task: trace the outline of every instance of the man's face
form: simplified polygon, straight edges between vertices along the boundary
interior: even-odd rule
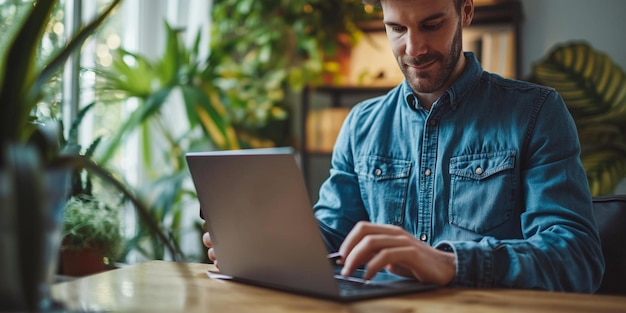
[[[409,84],[417,94],[433,94],[437,98],[453,83],[460,74],[463,67],[458,62],[462,52],[462,19],[455,9],[453,0],[382,0],[381,3],[384,14],[384,21],[388,38],[391,44],[392,50],[401,69]]]

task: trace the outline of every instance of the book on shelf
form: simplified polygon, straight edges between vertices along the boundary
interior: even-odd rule
[[[484,70],[493,73],[509,78],[516,78],[515,63],[516,55],[515,42],[515,37],[512,29],[505,27],[493,27],[491,28],[477,28],[467,32],[466,37],[465,50],[474,52],[477,58],[481,64]]]
[[[350,110],[348,107],[330,107],[311,110],[308,114],[306,121],[306,151],[312,153],[331,153],[340,129],[344,121]]]

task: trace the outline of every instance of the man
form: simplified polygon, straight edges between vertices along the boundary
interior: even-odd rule
[[[338,262],[344,265],[342,274],[348,275],[359,267],[366,265],[367,279],[383,268],[398,274],[441,285],[480,287],[506,287],[591,292],[598,288],[603,274],[604,263],[585,174],[579,159],[580,148],[574,123],[561,97],[553,89],[506,79],[484,72],[473,54],[462,52],[462,28],[470,25],[474,11],[473,0],[367,0],[363,2],[382,6],[387,35],[393,52],[406,80],[384,96],[362,102],[353,109],[344,123],[333,152],[329,177],[322,186],[314,211],[330,251],[338,251],[342,257]],[[203,236],[206,247],[211,247],[210,235]],[[215,261],[215,253],[209,248],[209,257]]]

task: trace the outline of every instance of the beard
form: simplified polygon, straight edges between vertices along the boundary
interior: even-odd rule
[[[398,64],[413,91],[419,93],[432,93],[438,91],[448,82],[458,62],[461,55],[462,45],[462,27],[460,22],[455,34],[448,54],[444,55],[438,52],[428,53],[417,58],[405,57],[397,57]],[[431,68],[430,71],[416,71],[412,66],[421,66],[432,62],[442,64],[441,69],[437,69]]]

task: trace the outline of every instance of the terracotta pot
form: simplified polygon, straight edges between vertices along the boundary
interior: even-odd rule
[[[60,253],[60,274],[68,276],[79,277],[94,274],[105,271],[107,266],[104,261],[105,256],[99,251],[95,249],[69,250],[63,248]]]

